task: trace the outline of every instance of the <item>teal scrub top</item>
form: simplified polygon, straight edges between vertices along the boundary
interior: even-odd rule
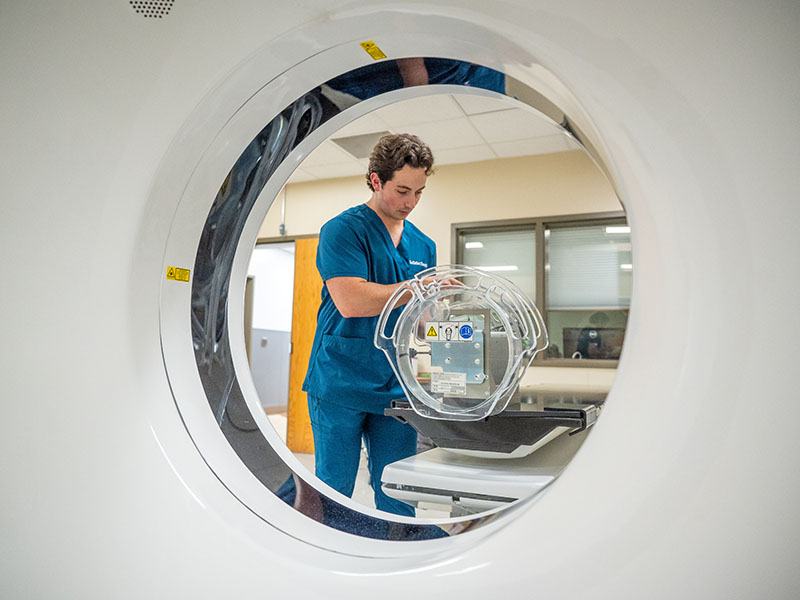
[[[339,312],[324,284],[317,319],[317,327],[303,390],[328,402],[360,411],[382,414],[392,400],[403,398],[403,392],[384,353],[375,347],[373,342],[378,316],[345,318]],[[380,284],[398,283],[411,278],[420,271],[436,264],[436,250],[434,242],[409,221],[405,222],[401,239],[396,249],[385,225],[371,208],[364,204],[349,209],[326,223],[320,232],[316,263],[323,282],[335,277],[357,277]],[[386,329],[390,332],[403,307],[394,310]]]

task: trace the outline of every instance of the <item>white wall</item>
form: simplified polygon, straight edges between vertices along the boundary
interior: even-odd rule
[[[254,277],[254,285],[253,328],[287,332],[291,331],[294,270],[294,242],[257,246],[254,251],[248,269],[248,275]]]

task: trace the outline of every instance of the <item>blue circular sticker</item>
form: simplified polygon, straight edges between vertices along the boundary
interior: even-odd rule
[[[465,324],[460,327],[459,333],[460,337],[466,339],[471,338],[473,334],[473,328],[469,324]]]

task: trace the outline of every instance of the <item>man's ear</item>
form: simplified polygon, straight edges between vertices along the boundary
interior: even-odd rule
[[[370,181],[372,185],[374,191],[380,191],[382,184],[380,178],[377,173],[374,172],[370,174]]]

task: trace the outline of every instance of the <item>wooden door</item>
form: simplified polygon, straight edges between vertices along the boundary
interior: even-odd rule
[[[320,302],[320,296],[323,283],[316,267],[316,254],[319,238],[307,238],[295,240],[295,265],[292,322],[289,393],[287,419],[287,446],[292,452],[314,453],[313,437],[308,412],[306,393],[301,389],[306,373],[316,327],[316,317]]]

